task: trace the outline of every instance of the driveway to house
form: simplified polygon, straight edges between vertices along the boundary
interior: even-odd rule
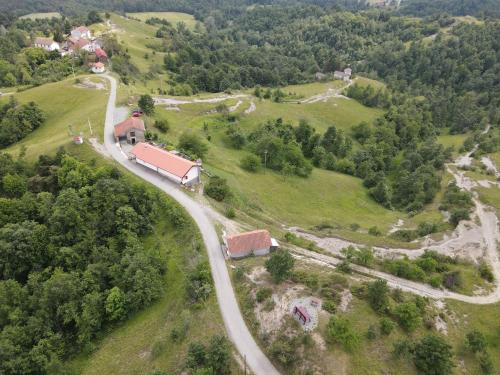
[[[207,250],[218,301],[228,336],[234,344],[242,358],[244,358],[250,369],[257,375],[273,375],[279,373],[255,342],[244,321],[234,293],[219,239],[215,230],[214,223],[210,220],[204,207],[179,189],[177,185],[167,180],[156,173],[130,161],[115,142],[113,134],[113,126],[123,118],[115,118],[115,112],[119,114],[115,107],[117,82],[115,78],[107,74],[101,76],[108,79],[110,83],[110,92],[106,111],[104,135],[104,145],[108,153],[120,164],[131,172],[157,187],[169,195],[185,208],[195,221],[201,232]],[[123,117],[123,113],[117,117]]]

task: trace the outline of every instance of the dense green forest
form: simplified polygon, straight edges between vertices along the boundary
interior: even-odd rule
[[[500,15],[500,0],[417,0],[402,1],[400,13],[406,15],[424,16],[441,13],[446,13],[459,16],[472,15],[477,16],[486,15],[490,16],[495,15]]]
[[[181,212],[154,192],[121,176],[117,169],[109,167],[92,167],[62,152],[53,157],[42,156],[34,166],[3,153],[0,157],[0,374],[57,374],[63,359],[86,348],[102,329],[149,305],[164,292],[165,255],[144,247],[142,239],[149,233],[159,218],[166,215],[179,229],[187,223]],[[191,283],[186,293],[193,302],[206,298],[211,280],[206,266],[201,263],[191,276]]]

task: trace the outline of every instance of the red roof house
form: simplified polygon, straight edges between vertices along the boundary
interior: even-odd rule
[[[106,62],[108,58],[108,57],[105,51],[99,47],[98,46],[95,50],[96,59],[101,62]]]
[[[116,142],[125,141],[131,144],[135,144],[140,142],[144,142],[145,138],[144,134],[145,130],[145,126],[143,121],[139,118],[134,117],[130,117],[124,121],[115,125],[114,128],[114,134]],[[101,62],[96,64],[102,64]]]
[[[130,153],[135,159],[137,163],[145,166],[153,170],[175,182],[185,185],[192,185],[200,183],[200,164],[186,159],[158,147],[145,143],[139,143],[134,146]],[[134,119],[141,121],[143,121],[135,117]]]
[[[247,256],[251,254],[258,255],[264,255],[270,252],[271,249],[277,247],[278,245],[277,241],[272,238],[267,230],[257,230],[249,232],[243,233],[235,235],[225,236],[224,240],[226,249],[228,254],[231,258],[239,258]]]

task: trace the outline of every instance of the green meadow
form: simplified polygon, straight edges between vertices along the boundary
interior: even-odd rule
[[[20,17],[20,19],[29,19],[33,20],[40,19],[49,19],[54,17],[56,18],[60,18],[61,16],[61,14],[57,12],[44,12],[40,13],[31,13]]]
[[[105,107],[109,91],[79,87],[75,82],[75,78],[71,77],[63,81],[47,84],[13,94],[20,103],[26,103],[32,101],[36,102],[45,113],[47,118],[44,124],[21,141],[6,149],[9,153],[18,154],[22,147],[27,147],[26,157],[32,159],[43,153],[53,153],[61,146],[66,146],[72,143],[72,135],[82,134],[86,140],[90,135],[90,126],[94,135],[102,140]],[[97,80],[107,83],[103,78],[90,77],[90,79]],[[78,80],[82,81],[86,76],[78,76]]]
[[[175,25],[182,22],[190,29],[194,29],[196,22],[194,16],[186,13],[174,12],[138,12],[136,13],[127,13],[127,16],[138,19],[144,22],[150,18],[158,18],[164,20],[166,20]]]

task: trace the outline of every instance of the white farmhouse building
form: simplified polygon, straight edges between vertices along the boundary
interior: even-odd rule
[[[71,31],[71,37],[75,39],[82,39],[80,38],[87,39],[91,39],[91,33],[89,29],[87,27],[83,26],[79,26]]]
[[[130,153],[137,163],[142,165],[155,171],[173,181],[182,185],[191,186],[200,183],[200,175],[201,163],[188,160],[165,150],[142,142],[136,144],[130,152]]]
[[[223,235],[224,247],[229,257],[234,258],[242,258],[253,254],[257,256],[261,255],[265,255],[279,246],[278,242],[270,236],[269,231],[265,230],[254,230],[256,231],[247,232],[229,236]]]
[[[43,48],[44,50],[51,51],[58,50],[60,49],[60,45],[52,39],[51,38],[37,37],[34,42],[34,47]]]

